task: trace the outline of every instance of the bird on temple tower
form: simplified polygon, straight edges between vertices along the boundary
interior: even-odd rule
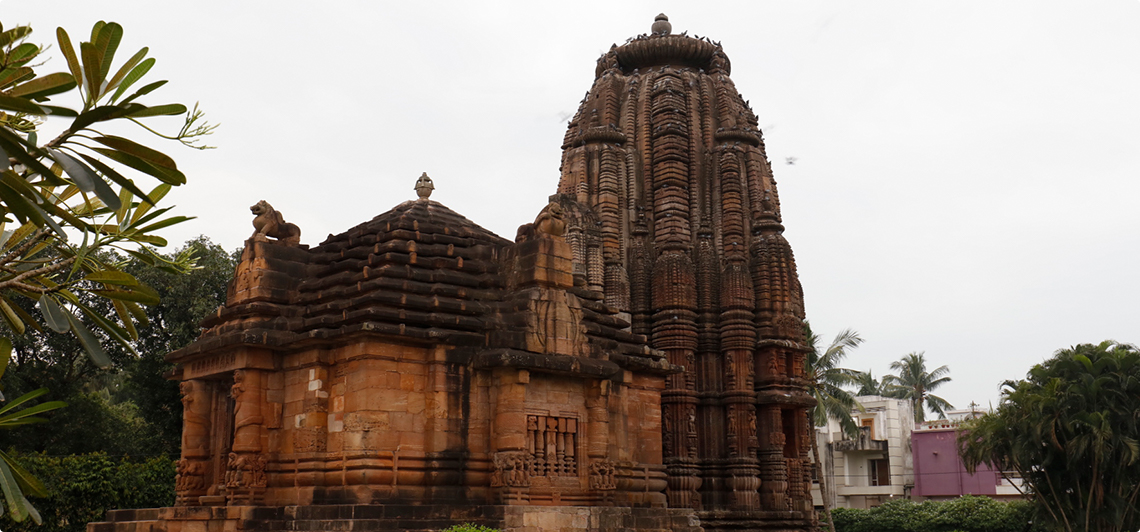
[[[777,190],[757,119],[730,79],[731,63],[718,42],[673,34],[667,16],[657,16],[650,33],[613,47],[598,60],[593,86],[570,123],[564,140],[559,191],[552,199],[563,206],[576,273],[588,288],[602,293],[607,304],[629,314],[633,332],[649,336],[651,347],[664,351],[684,372],[671,376],[662,398],[663,454],[667,469],[669,506],[697,508],[705,530],[758,528],[779,518],[784,529],[812,529],[810,438],[812,430],[806,413],[814,403],[804,386],[805,345],[803,296],[790,246],[784,237]]]

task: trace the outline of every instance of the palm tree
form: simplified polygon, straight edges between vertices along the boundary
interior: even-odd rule
[[[874,378],[871,371],[869,370],[866,372],[859,372],[854,383],[858,388],[854,395],[859,396],[866,396],[881,395],[883,391],[881,383],[878,379]]]
[[[851,410],[858,407],[854,397],[842,387],[858,384],[860,372],[838,366],[847,355],[847,350],[856,348],[864,341],[857,332],[847,329],[839,333],[827,348],[821,353],[819,349],[820,337],[812,332],[808,323],[805,328],[809,349],[805,369],[806,377],[809,382],[810,391],[817,402],[812,412],[814,426],[825,426],[829,418],[836,419],[840,424],[844,432],[850,435],[858,435],[858,428],[851,416]]]
[[[857,332],[847,329],[839,333],[822,354],[819,350],[819,337],[811,331],[810,325],[805,320],[805,334],[809,349],[805,366],[805,372],[810,392],[816,400],[816,405],[809,413],[813,426],[826,426],[829,417],[838,420],[844,432],[854,437],[859,430],[851,415],[851,410],[857,408],[862,410],[852,395],[842,388],[856,383],[859,372],[838,366],[847,355],[847,350],[857,348],[863,341]],[[811,442],[817,476],[819,480],[825,513],[831,532],[835,532],[827,496],[825,478],[822,471],[818,448],[818,443],[813,431]]]
[[[898,361],[891,363],[890,368],[899,373],[895,375],[885,375],[882,383],[884,394],[889,397],[910,400],[914,413],[915,423],[925,422],[925,411],[927,407],[934,412],[939,414],[940,418],[945,418],[945,411],[954,407],[943,398],[929,393],[951,380],[948,367],[944,365],[927,372],[924,352],[911,352]]]

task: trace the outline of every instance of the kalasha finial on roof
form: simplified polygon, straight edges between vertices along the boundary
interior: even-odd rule
[[[425,200],[429,198],[434,188],[433,180],[424,172],[417,180],[414,188],[416,191],[419,198]]]
[[[655,17],[655,21],[652,25],[651,30],[652,34],[667,35],[671,33],[671,24],[668,20],[668,18],[663,12]]]

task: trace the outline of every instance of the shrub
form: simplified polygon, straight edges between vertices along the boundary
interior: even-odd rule
[[[857,509],[837,508],[832,512],[837,532],[1038,532],[1042,527],[1032,525],[1033,519],[1032,507],[1025,501],[1005,503],[987,497],[966,495],[949,501],[926,501],[919,503],[909,500],[892,500],[872,509]]]
[[[463,523],[465,524],[455,525],[443,530],[442,532],[501,532],[500,530],[470,523]]]
[[[153,458],[142,461],[133,461],[127,458],[113,459],[102,453],[58,457],[35,454],[21,454],[14,457],[48,488],[49,497],[30,499],[43,518],[43,525],[37,527],[30,519],[15,524],[6,513],[0,517],[0,528],[5,532],[85,532],[87,522],[103,520],[108,509],[172,506],[174,499],[174,461],[165,457]]]

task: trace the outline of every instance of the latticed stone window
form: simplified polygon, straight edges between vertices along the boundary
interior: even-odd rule
[[[578,476],[578,463],[576,459],[576,449],[578,441],[578,422],[577,418],[536,415],[529,415],[527,419],[528,449],[533,458],[533,476]]]

